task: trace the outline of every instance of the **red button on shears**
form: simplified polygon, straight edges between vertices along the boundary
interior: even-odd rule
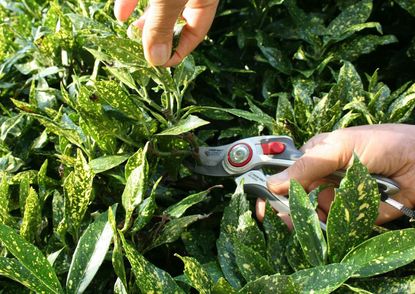
[[[262,143],[261,145],[264,155],[275,155],[283,153],[285,149],[285,145],[283,143],[279,142],[270,142],[266,143]]]

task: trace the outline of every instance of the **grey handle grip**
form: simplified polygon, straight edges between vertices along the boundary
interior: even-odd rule
[[[400,188],[398,184],[394,181],[388,178],[379,175],[373,174],[372,175],[372,176],[377,182],[379,190],[382,193],[386,193],[386,194],[391,196],[399,192]],[[296,162],[296,160],[286,159],[272,159],[268,161],[266,165],[271,166],[286,167],[286,168],[292,165]],[[340,170],[335,172],[331,175],[328,177],[337,180],[341,180],[345,175],[345,171]]]
[[[268,190],[267,187],[260,184],[244,184],[244,190],[250,197],[261,198],[268,200],[270,204],[273,208],[279,212],[284,213],[290,213],[289,204],[289,202],[287,198],[282,196],[276,195],[275,195]]]

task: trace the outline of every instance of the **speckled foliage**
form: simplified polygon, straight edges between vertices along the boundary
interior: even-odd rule
[[[413,293],[415,288],[415,230],[412,223],[403,218],[381,227],[374,225],[379,205],[378,187],[357,157],[337,187],[325,231],[316,213],[318,194],[326,185],[308,193],[293,180],[288,194],[294,228],[290,231],[267,202],[263,222],[257,221],[254,200],[229,178],[196,175],[191,168],[199,159],[199,146],[225,145],[241,138],[260,135],[290,135],[298,147],[315,134],[355,125],[387,123],[414,122],[415,92],[415,7],[412,0],[373,1],[369,0],[220,0],[216,18],[208,36],[194,52],[175,68],[151,67],[145,62],[139,32],[127,34],[128,27],[144,10],[148,2],[140,0],[134,16],[123,24],[113,18],[113,0],[24,0],[12,1],[0,0],[0,206],[0,293],[221,293]],[[180,33],[182,23],[176,26],[175,43]]]

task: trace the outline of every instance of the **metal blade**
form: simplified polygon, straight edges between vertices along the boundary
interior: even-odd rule
[[[190,169],[196,173],[209,176],[222,177],[232,176],[224,170],[222,166],[222,164],[220,164],[216,166],[211,166],[197,165],[193,167],[190,167]]]

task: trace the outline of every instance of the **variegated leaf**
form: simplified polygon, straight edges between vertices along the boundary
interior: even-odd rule
[[[17,275],[17,273],[30,274],[27,278],[27,283],[31,283],[36,279],[39,286],[47,290],[48,293],[63,293],[60,283],[52,266],[41,252],[40,250],[33,245],[29,243],[22,237],[15,233],[13,229],[0,223],[0,240],[7,249],[18,261],[9,262],[12,267],[17,270],[16,275],[19,279],[19,281],[26,282],[26,277],[22,277],[21,281]]]
[[[0,176],[1,176],[0,189],[0,224],[12,225],[14,222],[12,217],[9,212],[9,185],[7,180],[7,176],[4,172]]]
[[[342,264],[351,265],[355,268],[354,276],[359,277],[368,277],[388,272],[407,264],[415,260],[415,229],[411,228],[409,229],[397,230],[387,232],[372,238],[360,244],[345,256],[342,261]]]
[[[135,250],[133,246],[127,243],[123,235],[121,234],[121,238],[126,255],[131,265],[133,272],[135,276],[136,283],[138,287],[142,293],[163,293],[170,294],[184,293],[181,289],[176,283],[169,273],[159,268],[158,268],[148,261],[140,254]]]
[[[143,200],[143,202],[138,206],[137,211],[137,216],[135,220],[131,229],[131,232],[136,232],[142,229],[152,218],[157,208],[157,205],[155,200],[156,194],[156,190],[159,184],[162,179],[162,177],[160,177],[154,184],[152,190],[150,194],[150,196]]]
[[[266,275],[254,281],[248,283],[237,293],[246,294],[293,294],[300,293],[301,289],[291,276],[281,275],[277,274],[270,276]]]
[[[241,273],[247,282],[253,281],[265,275],[271,275],[275,273],[275,272],[269,263],[265,258],[265,256],[261,254],[253,248],[247,246],[240,242],[235,238],[233,242],[234,247],[234,251],[236,262]]]
[[[95,221],[88,226],[80,238],[74,253],[72,257],[72,261],[69,270],[66,283],[66,293],[83,293],[90,283],[101,265],[109,248],[113,233],[111,226],[108,221],[108,213],[106,212],[100,215]]]
[[[207,199],[207,195],[209,194],[212,189],[220,186],[215,186],[207,190],[197,193],[190,195],[166,209],[163,213],[170,216],[170,217],[177,218],[181,217],[186,211],[186,210],[192,206],[201,202]]]
[[[32,187],[29,190],[28,196],[26,199],[25,207],[22,222],[20,229],[20,235],[30,242],[33,242],[40,232],[39,230],[41,226],[42,220],[42,214],[40,201],[38,196],[36,192]]]
[[[172,135],[179,135],[193,130],[199,127],[209,124],[209,122],[198,117],[193,115],[190,115],[185,118],[178,121],[175,125],[168,128],[158,134],[159,136]]]
[[[4,276],[8,278],[20,283],[32,291],[39,293],[64,293],[62,292],[55,291],[52,289],[47,285],[40,280],[34,275],[24,266],[17,259],[11,258],[0,257],[0,276]]]
[[[119,286],[120,289],[127,287],[127,283],[126,272],[124,262],[124,257],[122,249],[121,239],[120,239],[117,227],[115,216],[111,208],[108,212],[108,220],[112,228],[113,232],[113,241],[114,245],[112,255],[112,262],[114,270],[122,286],[123,287]]]
[[[291,180],[289,192],[289,201],[291,212],[291,216],[295,231],[299,242],[307,260],[314,266],[324,265],[327,257],[327,246],[321,229],[319,220],[316,212],[308,197],[308,196],[303,187],[297,182],[295,180]]]
[[[136,208],[144,199],[147,188],[147,184],[149,171],[149,166],[146,157],[147,152],[148,148],[148,144],[146,144],[143,150],[139,154],[140,158],[140,165],[133,169],[127,178],[127,182],[124,190],[122,196],[122,204],[124,208],[126,213],[125,220],[125,224],[123,230],[124,231],[128,229],[130,225],[131,217],[133,212]]]
[[[94,159],[89,162],[89,164],[92,170],[95,174],[101,173],[116,167],[126,161],[129,157],[128,155],[110,155],[108,156],[104,156],[97,158]]]
[[[92,187],[94,174],[79,148],[77,151],[77,157],[74,169],[67,177],[64,182],[65,202],[65,209],[66,219],[74,231],[73,233],[77,232],[83,218],[92,199]]]
[[[222,277],[213,285],[211,293],[214,294],[235,294],[236,292],[236,290],[225,280],[226,279]]]
[[[98,38],[94,38],[92,43],[101,48],[105,55],[96,56],[96,58],[110,63],[114,62],[118,62],[126,66],[131,66],[146,67],[148,66],[143,56],[143,50],[141,44],[135,41],[131,40],[127,38],[122,38],[114,36],[108,36],[110,37]]]
[[[207,294],[211,293],[211,289],[213,284],[213,282],[208,273],[197,260],[191,257],[183,257],[177,254],[175,255],[180,258],[183,262],[185,267],[184,269],[184,273],[187,278],[194,289],[195,288],[200,294]]]
[[[292,234],[289,239],[286,249],[286,254],[285,255],[290,266],[296,271],[297,271],[305,269],[310,268],[313,266],[307,260],[299,242],[295,234]]]
[[[353,282],[352,285],[369,291],[368,293],[375,293],[379,294],[388,293],[415,293],[415,275],[410,275],[410,276],[394,278],[389,276],[376,278],[364,279],[360,279]]]
[[[163,244],[170,243],[175,241],[179,239],[184,230],[186,230],[188,226],[201,219],[206,218],[206,216],[202,215],[189,215],[191,216],[186,216],[179,218],[170,220],[163,228],[155,239],[146,249],[147,251]]]
[[[339,262],[351,248],[355,247],[366,239],[372,231],[373,224],[377,217],[380,198],[376,181],[371,177],[366,168],[360,162],[356,155],[353,164],[347,171],[345,176],[336,190],[334,202],[332,203],[327,220],[327,237],[330,259],[334,262]]]
[[[48,160],[46,159],[39,170],[37,177],[39,190],[39,200],[43,203],[48,195],[47,177],[46,174],[48,166]]]
[[[401,7],[408,11],[411,15],[415,17],[415,3],[411,0],[395,0]]]
[[[265,231],[266,241],[267,260],[268,260],[276,272],[283,274],[290,273],[291,270],[286,256],[288,252],[286,252],[290,234],[287,227],[283,221],[279,218],[267,200],[265,214],[263,221],[263,226]]]
[[[326,32],[327,35],[331,36],[331,38],[335,38],[339,36],[349,29],[350,26],[364,23],[369,17],[371,13],[373,4],[371,0],[362,0],[348,7],[341,12],[328,26]]]
[[[301,289],[300,293],[330,293],[339,287],[347,280],[352,276],[356,268],[353,265],[334,263],[326,265],[314,267],[309,269],[302,270],[294,273],[290,276],[296,284],[298,284],[300,289]]]

